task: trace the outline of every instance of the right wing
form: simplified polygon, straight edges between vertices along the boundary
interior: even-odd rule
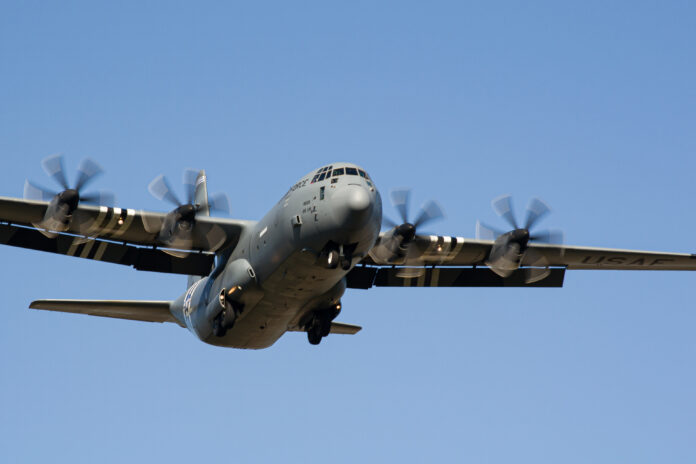
[[[98,206],[79,205],[67,230],[49,238],[37,226],[43,219],[48,203],[4,197],[0,197],[0,244],[32,249],[132,266],[138,270],[195,275],[207,275],[212,267],[215,251],[236,246],[245,228],[251,226],[253,222],[203,216],[196,217],[195,233],[187,256],[168,253],[160,249],[167,246],[157,239],[160,226],[167,215],[162,213]]]

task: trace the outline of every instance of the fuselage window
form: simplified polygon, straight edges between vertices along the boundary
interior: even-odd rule
[[[351,175],[358,175],[358,172],[356,168],[352,168],[348,167],[346,169],[346,174]]]
[[[344,169],[342,168],[336,168],[338,169],[334,169],[332,174],[334,177],[337,176],[344,175]]]
[[[325,196],[325,188],[323,185],[320,189],[320,200],[323,200]]]

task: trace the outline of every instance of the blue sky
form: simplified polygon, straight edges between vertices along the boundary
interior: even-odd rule
[[[0,196],[21,196],[25,177],[49,185],[39,165],[46,155],[63,151],[71,174],[82,157],[92,156],[107,170],[97,186],[117,192],[119,206],[165,211],[167,206],[148,195],[147,184],[161,172],[176,180],[187,167],[207,169],[210,190],[229,193],[234,218],[259,219],[298,178],[313,169],[338,160],[364,165],[384,194],[396,187],[413,186],[415,204],[437,198],[448,217],[429,229],[435,233],[473,237],[477,218],[498,225],[489,201],[502,193],[514,193],[520,214],[530,196],[543,197],[555,210],[543,224],[564,229],[569,244],[683,252],[694,251],[696,76],[694,2],[353,2],[59,2],[4,2],[0,7]],[[313,348],[302,334],[288,334],[266,351],[238,351],[207,346],[179,327],[26,310],[36,298],[174,299],[184,291],[186,279],[3,246],[0,250],[3,306],[0,333],[0,462],[186,461],[223,458],[237,462],[353,462],[357,460],[509,462],[694,462],[696,432],[695,309],[692,297],[696,273],[568,272],[564,289],[376,289],[346,293],[340,320],[365,327],[358,336],[333,336]]]

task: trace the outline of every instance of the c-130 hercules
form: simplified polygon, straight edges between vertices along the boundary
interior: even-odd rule
[[[210,217],[210,210],[226,210],[226,196],[208,197],[205,172],[186,171],[187,203],[181,203],[162,175],[150,184],[150,192],[177,205],[169,214],[111,207],[113,199],[109,194],[87,195],[80,191],[102,171],[99,165],[88,159],[81,162],[75,187],[69,187],[60,155],[43,160],[44,170],[62,186],[58,194],[26,182],[24,199],[0,197],[0,243],[8,245],[133,266],[137,270],[189,275],[187,291],[174,301],[77,300],[38,300],[31,303],[30,308],[154,322],[172,322],[189,329],[202,341],[217,346],[257,349],[269,347],[287,331],[306,332],[310,343],[316,345],[330,333],[355,334],[361,327],[333,321],[341,310],[341,298],[347,288],[369,289],[374,286],[397,287],[561,287],[566,269],[647,270],[696,270],[695,255],[566,246],[560,232],[529,232],[549,210],[541,200],[531,200],[524,225],[516,221],[509,195],[493,201],[494,210],[513,228],[506,233],[477,223],[477,239],[417,234],[419,228],[443,215],[437,203],[429,202],[414,221],[408,219],[409,191],[392,191],[392,199],[403,220],[400,225],[382,217],[381,195],[365,170],[351,163],[333,163],[303,176],[259,222]],[[384,222],[390,230],[379,233]]]

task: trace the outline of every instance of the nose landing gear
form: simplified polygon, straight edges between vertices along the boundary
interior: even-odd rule
[[[320,261],[327,269],[336,269],[340,265],[342,269],[346,271],[349,270],[352,264],[353,257],[353,253],[357,247],[357,243],[343,245],[332,242],[329,242],[324,248],[320,255]]]

